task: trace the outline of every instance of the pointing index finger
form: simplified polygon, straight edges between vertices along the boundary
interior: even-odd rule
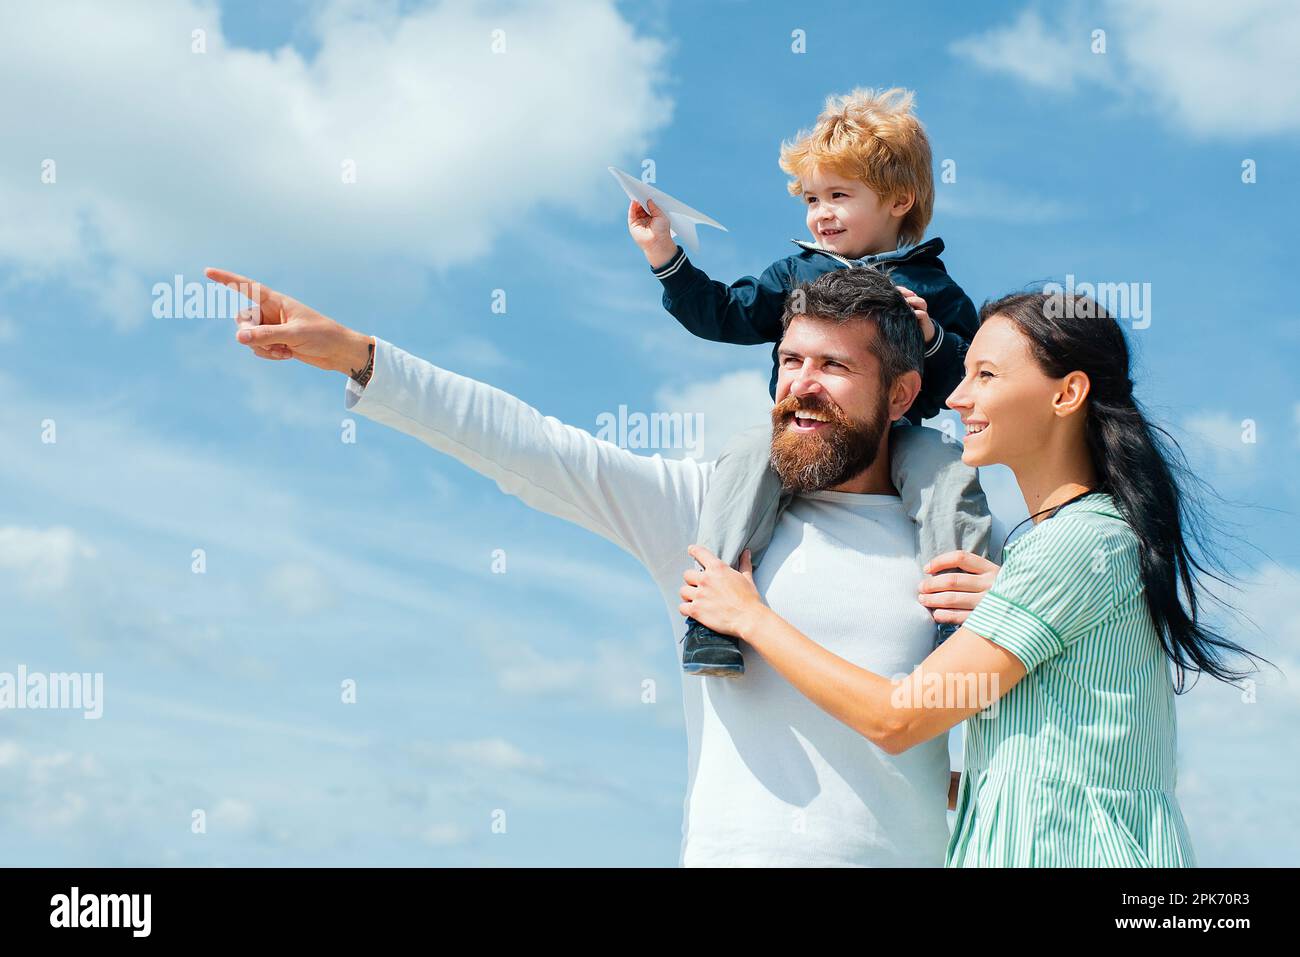
[[[222,284],[239,292],[247,298],[261,305],[266,305],[274,301],[279,294],[260,283],[238,274],[223,270],[209,267],[204,270],[205,277]]]

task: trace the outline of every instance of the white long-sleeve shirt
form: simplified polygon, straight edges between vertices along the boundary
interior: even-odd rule
[[[742,643],[747,671],[738,679],[681,675],[689,760],[679,865],[688,866],[942,866],[948,834],[946,815],[949,769],[946,735],[891,756],[805,698],[752,648]],[[713,463],[636,454],[542,413],[499,389],[437,367],[375,336],[374,372],[365,389],[347,379],[344,408],[413,436],[476,470],[528,505],[592,530],[630,553],[648,569],[666,605],[674,649],[685,624],[678,610],[682,571],[696,566],[685,550],[693,542]],[[843,658],[888,678],[911,671],[932,649],[934,624],[915,596],[921,574],[914,526],[895,496],[824,491],[796,496],[782,515],[754,580],[766,602],[804,634]]]

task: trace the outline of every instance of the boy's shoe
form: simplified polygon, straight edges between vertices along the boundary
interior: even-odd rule
[[[744,674],[743,656],[736,638],[718,633],[691,618],[687,618],[687,630],[682,640],[684,644],[682,662],[683,671],[692,675],[736,678]]]

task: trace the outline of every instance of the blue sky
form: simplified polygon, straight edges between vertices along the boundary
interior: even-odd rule
[[[6,611],[0,670],[103,672],[104,717],[54,710],[0,711],[0,838],[13,865],[666,865],[677,862],[686,766],[675,647],[649,576],[613,545],[504,497],[493,484],[405,436],[358,418],[356,443],[341,442],[344,377],[293,363],[265,363],[234,342],[229,319],[155,319],[152,286],[217,265],[242,272],[435,363],[493,383],[566,422],[594,430],[602,412],[702,411],[708,455],[766,403],[767,349],[696,341],[661,310],[658,285],[625,231],[626,201],[605,168],[655,162],[658,185],[727,224],[727,234],[704,229],[697,264],[726,282],[760,270],[805,236],[801,211],[776,163],[780,141],[811,125],[827,96],[861,86],[913,88],[938,162],[955,162],[956,182],[940,183],[932,234],[944,237],[948,270],[977,302],[1042,280],[1150,283],[1151,324],[1132,330],[1139,398],[1184,444],[1198,473],[1234,503],[1241,605],[1260,627],[1233,635],[1296,674],[1300,478],[1300,316],[1285,279],[1297,203],[1300,67],[1276,53],[1300,45],[1300,18],[1283,3],[1075,5],[916,3],[889,19],[847,4],[788,11],[775,4],[247,4],[178,2],[115,6],[55,2],[8,12],[1,36],[0,346],[0,592]],[[1296,684],[1266,671],[1251,695],[1207,681],[1179,700],[1180,796],[1202,864],[1295,864],[1300,832],[1294,819]],[[1025,511],[1004,472],[984,476],[1000,519],[1012,524]],[[343,681],[356,682],[356,704],[340,701]],[[351,159],[357,182],[342,184],[339,164]]]

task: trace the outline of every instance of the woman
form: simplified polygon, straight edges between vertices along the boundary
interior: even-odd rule
[[[890,753],[899,753],[967,719],[965,762],[956,800],[956,822],[947,849],[947,866],[1195,866],[1195,855],[1175,794],[1176,736],[1172,663],[1181,692],[1186,669],[1228,681],[1243,676],[1222,663],[1224,653],[1250,653],[1208,629],[1198,610],[1199,564],[1184,533],[1185,501],[1168,456],[1133,399],[1127,345],[1118,324],[1088,299],[1020,292],[985,305],[966,360],[966,376],[947,401],[968,427],[962,459],[970,466],[1005,464],[1013,471],[1035,526],[1006,552],[991,588],[982,598],[955,575],[936,575],[922,586],[921,602],[936,608],[972,607],[960,629],[899,683],[864,670],[823,649],[766,607],[754,587],[747,555],[739,573],[696,545],[690,552],[705,568],[686,572],[681,613],[748,642],[807,697]],[[929,563],[927,570],[955,565],[951,554]]]

